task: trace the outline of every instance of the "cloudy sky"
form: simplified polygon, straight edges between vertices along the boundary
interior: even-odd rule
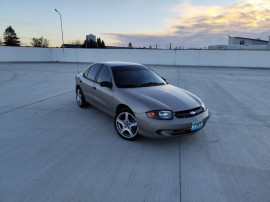
[[[46,37],[50,42],[50,46],[61,46],[61,35],[59,15],[53,10],[56,8],[61,12],[63,20],[64,38],[65,43],[70,43],[76,40],[84,41],[85,35],[91,33],[103,39],[107,45],[127,46],[129,42],[138,47],[146,47],[158,45],[159,48],[168,48],[171,42],[173,48],[181,46],[185,48],[194,47],[207,47],[208,45],[227,44],[228,35],[241,36],[253,38],[260,38],[268,40],[270,33],[270,0],[228,0],[224,1],[214,0],[118,0],[44,0],[20,0],[6,1],[2,0],[0,10],[0,32],[3,33],[6,27],[11,25],[19,36],[23,45],[30,45],[29,41],[34,37]],[[1,33],[0,39],[4,37]]]

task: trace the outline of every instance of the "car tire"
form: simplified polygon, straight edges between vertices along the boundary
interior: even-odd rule
[[[76,90],[76,100],[79,107],[83,108],[87,106],[88,104],[85,100],[84,94],[83,93],[80,87],[79,86]]]
[[[114,123],[115,129],[119,136],[124,139],[127,140],[131,141],[136,139],[138,136],[138,126],[136,118],[131,110],[127,108],[125,108],[118,111],[114,119]]]

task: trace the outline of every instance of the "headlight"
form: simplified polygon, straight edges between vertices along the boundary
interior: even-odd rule
[[[169,120],[173,119],[173,113],[170,111],[162,110],[158,111],[160,110],[154,110],[156,111],[151,111],[146,113],[146,115],[150,118],[164,120]]]
[[[207,109],[204,103],[202,101],[201,106],[203,107],[204,111],[207,111]]]

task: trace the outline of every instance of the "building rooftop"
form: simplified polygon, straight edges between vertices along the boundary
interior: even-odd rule
[[[229,34],[229,37],[231,37],[239,39],[244,39],[251,40],[265,42],[269,42],[267,40],[263,40],[259,38],[256,39],[252,38],[241,37],[235,36],[230,36]]]

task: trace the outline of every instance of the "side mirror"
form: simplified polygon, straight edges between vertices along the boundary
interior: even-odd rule
[[[168,84],[169,84],[166,80],[166,78],[162,77],[163,80]]]
[[[112,87],[112,83],[107,81],[104,81],[100,83],[100,86],[103,87],[107,87],[111,89]]]

